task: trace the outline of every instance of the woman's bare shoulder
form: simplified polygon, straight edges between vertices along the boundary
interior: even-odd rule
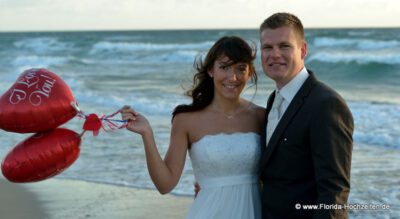
[[[174,125],[183,126],[189,126],[189,127],[194,124],[195,124],[195,122],[199,120],[198,117],[201,116],[201,113],[197,112],[183,112],[176,115],[175,116],[173,119],[173,123]]]

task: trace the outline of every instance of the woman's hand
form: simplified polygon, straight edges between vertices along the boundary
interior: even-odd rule
[[[151,126],[150,125],[147,119],[142,115],[135,111],[129,106],[125,105],[125,106],[121,108],[120,113],[121,111],[121,116],[123,120],[128,120],[128,124],[126,128],[131,131],[139,134],[142,135],[148,134],[152,132]]]

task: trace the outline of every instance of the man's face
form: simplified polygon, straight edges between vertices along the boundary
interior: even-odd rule
[[[261,32],[261,51],[262,67],[265,74],[276,82],[278,88],[281,88],[297,75],[304,66],[304,61],[307,51],[307,44],[299,37],[297,37],[294,31],[291,27],[282,27],[274,29],[266,29]]]

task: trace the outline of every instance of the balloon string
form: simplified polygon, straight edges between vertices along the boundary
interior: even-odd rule
[[[127,126],[128,122],[128,120],[112,119],[108,119],[117,113],[121,112],[120,111],[116,111],[118,112],[111,114],[113,115],[108,115],[106,116],[102,115],[99,119],[103,124],[104,122],[112,129],[118,129],[125,128]],[[76,115],[80,118],[85,119],[89,116],[81,112]],[[114,122],[123,123],[123,124],[119,126],[114,123]]]
[[[82,137],[86,131],[85,129],[80,135],[80,137]]]
[[[119,113],[120,113],[120,110],[117,111],[109,115],[102,115],[99,119],[101,122],[101,127],[104,131],[108,132],[113,130],[125,128],[128,124],[128,120],[112,119],[112,117],[113,117]],[[87,119],[88,117],[77,105],[77,104],[72,102],[71,105],[77,112],[77,116],[82,119]],[[84,130],[81,134],[81,138],[86,131],[86,130]],[[118,125],[114,123],[122,123],[122,125]],[[108,129],[104,126],[106,125],[108,128]]]
[[[117,114],[120,113],[120,110],[119,110],[114,113],[110,115],[104,115],[99,118],[101,122],[102,121],[102,127],[104,131],[110,131],[104,128],[104,123],[108,126],[110,130],[121,129],[126,127],[128,123],[128,120],[123,120],[113,119],[109,119],[113,117]],[[123,123],[123,124],[119,126],[114,123],[114,122],[118,122]]]

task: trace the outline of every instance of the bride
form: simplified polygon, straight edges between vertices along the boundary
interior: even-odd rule
[[[213,218],[224,219],[241,218],[246,219],[261,218],[260,185],[257,173],[258,164],[261,154],[260,135],[264,119],[264,109],[240,97],[242,92],[250,78],[257,84],[257,77],[253,63],[255,52],[243,39],[233,36],[220,38],[211,48],[207,54],[204,61],[198,60],[196,66],[197,72],[194,77],[192,89],[186,93],[192,98],[192,103],[188,105],[178,105],[173,112],[172,127],[169,148],[163,160],[156,147],[152,129],[148,121],[144,116],[128,106],[124,106],[121,110],[122,119],[129,120],[127,129],[141,135],[144,143],[146,157],[149,174],[156,187],[161,194],[169,193],[178,183],[184,166],[187,152],[189,152],[196,180],[201,188],[188,213],[187,218]]]

